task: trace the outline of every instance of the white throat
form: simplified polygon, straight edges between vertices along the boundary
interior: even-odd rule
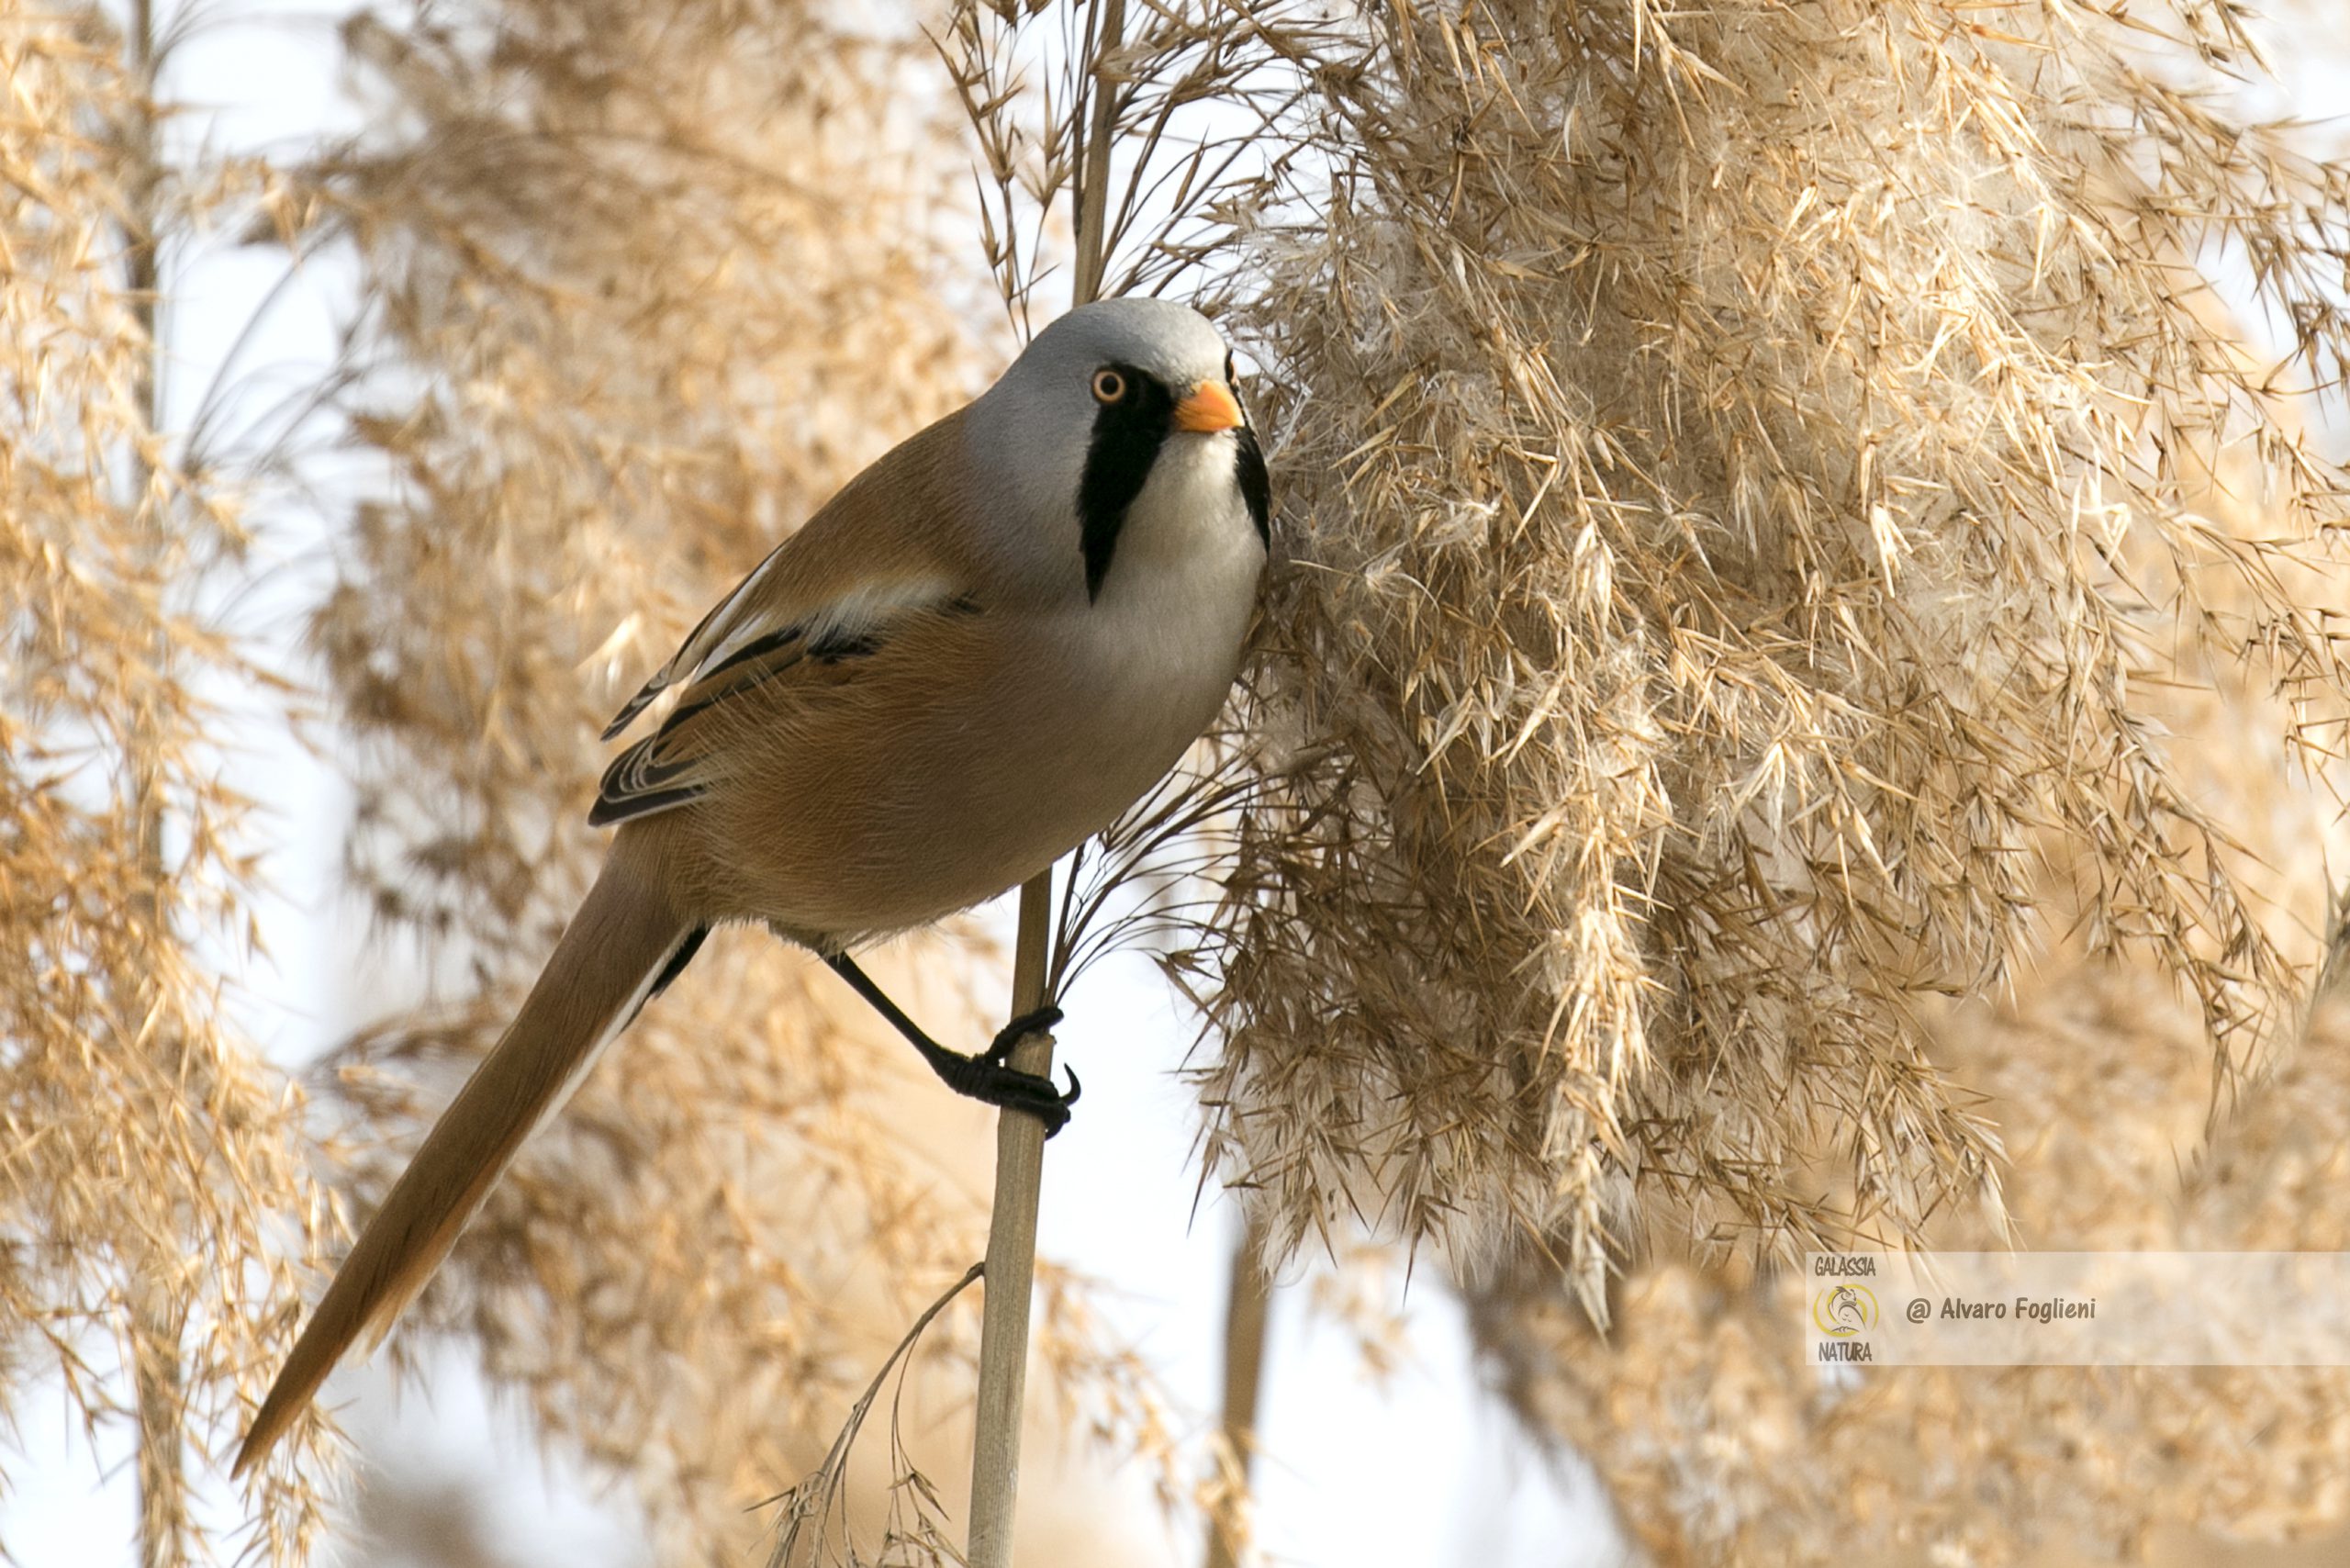
[[[1158,756],[1158,769],[1169,766],[1221,710],[1238,669],[1241,644],[1251,614],[1266,554],[1237,479],[1232,439],[1178,434],[1162,448],[1142,491],[1131,505],[1097,597],[1082,611],[1092,661],[1126,704],[1140,749]]]

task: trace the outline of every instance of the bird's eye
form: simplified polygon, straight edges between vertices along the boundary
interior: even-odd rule
[[[1104,404],[1117,403],[1127,395],[1128,386],[1126,378],[1116,370],[1103,369],[1094,373],[1091,383],[1091,391],[1096,399]]]

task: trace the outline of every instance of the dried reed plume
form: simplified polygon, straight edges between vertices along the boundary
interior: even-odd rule
[[[2050,935],[2050,867],[2073,879],[2088,951],[2143,954],[2194,998],[2224,1073],[2240,1070],[2297,1017],[2306,973],[2246,895],[2228,823],[2185,787],[2147,693],[2155,679],[2277,689],[2288,705],[2266,751],[2321,769],[2339,745],[2345,678],[2334,622],[2305,595],[2344,489],[2272,404],[2281,386],[2333,384],[2347,333],[2326,279],[2350,185],[2270,129],[2229,121],[2202,88],[2249,61],[2233,6],[2187,4],[2165,29],[2075,6],[1847,5],[1629,4],[1416,7],[1366,18],[1353,54],[1319,62],[1309,136],[1326,170],[1255,235],[1240,314],[1282,383],[1281,484],[1294,560],[1274,590],[1254,681],[1256,723],[1329,752],[1254,813],[1214,943],[1225,1049],[1202,1074],[1213,1167],[1262,1188],[1281,1253],[1357,1215],[1405,1244],[1445,1240],[1472,1277],[1514,1249],[1539,1249],[1597,1316],[1612,1257],[1652,1234],[1776,1249],[1861,1236],[1913,1237],[1940,1206],[1997,1201],[1999,1143],[1970,1090],[1930,1057],[1924,1017],[1940,997],[1996,993]],[[2227,250],[2251,257],[2263,299],[2298,335],[2274,375],[2199,312],[2197,259]],[[2238,452],[2270,529],[2234,537],[2195,510],[2220,451]]]
[[[1540,1270],[1511,1270],[1473,1293],[1475,1326],[1512,1403],[1538,1431],[1590,1455],[1632,1538],[1660,1564],[1878,1559],[1919,1552],[1986,1568],[2068,1549],[2132,1560],[2160,1540],[2194,1561],[2228,1539],[2271,1543],[2340,1529],[2350,1514],[2350,1432],[2341,1420],[2350,1383],[2339,1371],[2230,1369],[1919,1369],[1830,1391],[1801,1361],[1798,1280],[1664,1240],[1614,1287],[1615,1330],[1605,1343]],[[1944,1249],[1997,1248],[2016,1238],[2041,1249],[2341,1249],[2343,1107],[2350,1103],[2350,1057],[2338,995],[2324,999],[2273,1072],[2241,1084],[2215,1119],[2208,1036],[2192,998],[2176,992],[2155,955],[2120,964],[2094,957],[2077,935],[2019,980],[2015,1001],[1930,1011],[1928,1056],[1998,1115],[2005,1156],[2000,1208],[1953,1207],[1929,1220],[1927,1239]],[[2184,788],[2246,832],[2237,871],[2263,908],[2312,914],[2328,907],[2325,865],[2344,845],[2332,797],[2277,764],[2274,740],[2292,707],[2239,670],[2158,681],[2144,699]],[[2279,937],[2295,956],[2338,966],[2343,937],[2311,926]],[[2217,494],[2204,498],[2214,522],[2243,537],[2269,532],[2258,512]],[[2044,896],[2057,913],[2077,908],[2088,886],[2054,854]]]
[[[1355,55],[1320,61],[1314,137],[1329,177],[1265,215],[1239,309],[1283,384],[1280,484],[1293,558],[1269,607],[1251,713],[1262,732],[1326,752],[1252,810],[1216,936],[1188,961],[1214,976],[1225,1050],[1201,1072],[1213,1166],[1262,1189],[1279,1256],[1316,1233],[1447,1243],[1520,1411],[1595,1461],[1635,1538],[1661,1562],[1815,1562],[1854,1548],[2000,1562],[2075,1524],[2121,1549],[2166,1518],[2279,1532],[2340,1521],[2346,1499],[2306,1479],[2340,1469],[2339,1380],[2216,1374],[1931,1376],[1828,1400],[1796,1363],[1790,1311],[1757,1264],[1821,1242],[2332,1247],[2333,1147],[2333,1035],[2295,1051],[2333,912],[2316,846],[2337,802],[2345,681],[2331,595],[2344,483],[2300,435],[2292,397],[2340,390],[2346,171],[2227,112],[2217,89],[2256,67],[2239,7],[1813,4],[1660,8],[1630,4],[1413,8],[1368,19]],[[2202,267],[2241,267],[2288,341],[2271,365],[2212,305]],[[2021,985],[2031,1011],[2005,1026],[1946,1004]]]
[[[0,1176],[0,1299],[7,1412],[53,1376],[91,1430],[126,1421],[136,1435],[140,1556],[160,1568],[214,1551],[221,1537],[192,1506],[190,1475],[234,1430],[241,1392],[267,1362],[303,1257],[325,1239],[325,1203],[306,1161],[301,1109],[229,1024],[218,979],[218,955],[242,942],[253,870],[235,839],[241,803],[221,783],[218,714],[205,697],[248,677],[237,647],[196,609],[207,577],[233,569],[244,539],[237,501],[242,475],[197,467],[156,426],[155,307],[164,246],[240,216],[252,185],[238,170],[162,162],[153,87],[161,48],[143,7],[126,37],[91,8],[0,17],[0,62],[11,111],[0,120],[0,1084],[7,1130]],[[321,1522],[314,1491],[279,1479],[259,1489],[255,1544],[279,1562],[301,1558]]]

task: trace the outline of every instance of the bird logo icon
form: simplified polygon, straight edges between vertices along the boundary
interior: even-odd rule
[[[1814,1298],[1812,1316],[1817,1329],[1832,1338],[1849,1338],[1874,1327],[1880,1312],[1873,1294],[1866,1287],[1847,1283],[1822,1288]]]

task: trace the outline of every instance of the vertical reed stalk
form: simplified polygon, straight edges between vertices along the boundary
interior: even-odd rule
[[[968,1554],[970,1568],[1010,1568],[1015,1516],[1022,1417],[1045,1129],[1041,1120],[1007,1110],[999,1116],[997,1170],[988,1249]],[[1076,255],[1071,306],[1083,306],[1097,297],[1104,271],[1109,152],[1115,122],[1115,96],[1101,67],[1123,38],[1124,0],[1107,0],[1089,31],[1086,65],[1091,83],[1091,103],[1078,109],[1082,139],[1074,196]],[[1022,886],[1012,1006],[1015,1016],[1044,1004],[1051,924],[1051,875],[1049,868]],[[1013,1048],[1011,1065],[1043,1076],[1052,1070],[1052,1042],[1049,1035],[1033,1033]]]
[[[971,1568],[1007,1568],[1012,1557],[1032,1287],[1045,1131],[1041,1120],[1008,1110],[1000,1114],[994,1200],[985,1264],[985,1290],[968,1554]],[[1012,1002],[1015,1014],[1042,1005],[1046,980],[1050,899],[1050,870],[1023,885]],[[1053,1041],[1047,1033],[1024,1036],[1009,1058],[1019,1070],[1046,1075],[1052,1069]]]
[[[141,338],[134,394],[144,425],[125,463],[126,503],[133,512],[147,508],[152,523],[148,546],[158,592],[165,579],[171,545],[168,512],[156,502],[152,445],[160,435],[162,347],[158,328],[160,285],[158,99],[160,66],[153,0],[132,0],[125,44],[136,101],[129,106],[124,281],[128,305]],[[130,1327],[129,1345],[135,1404],[139,1560],[142,1568],[171,1568],[186,1561],[187,1513],[183,1466],[183,1391],[179,1359],[180,1322],[168,1276],[178,1261],[168,1238],[162,1251],[134,1260],[129,1282]],[[135,728],[132,780],[139,849],[140,916],[150,940],[162,944],[168,923],[161,724],[158,716],[142,709],[143,721]],[[168,667],[172,653],[168,633],[157,633],[153,653],[158,669]],[[160,1055],[171,1053],[173,1042],[160,1034],[147,1044]],[[155,999],[151,993],[141,1015],[152,1016]]]
[[[1253,1210],[1242,1235],[1235,1243],[1225,1318],[1225,1359],[1220,1434],[1236,1485],[1228,1500],[1209,1518],[1205,1568],[1234,1568],[1238,1560],[1240,1510],[1249,1495],[1269,1318],[1270,1283],[1260,1263],[1267,1238],[1260,1216]]]

